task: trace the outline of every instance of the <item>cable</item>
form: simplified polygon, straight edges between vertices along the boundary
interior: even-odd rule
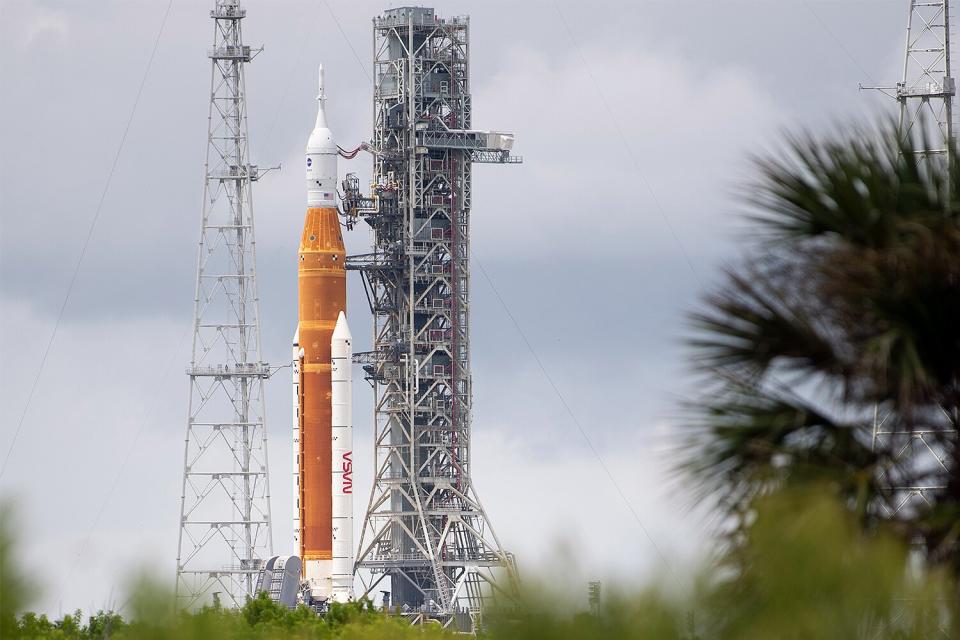
[[[373,80],[371,76],[345,32],[327,0],[322,0],[341,35],[351,51],[354,57],[360,66],[364,74],[371,83]]]
[[[95,516],[94,520],[89,528],[65,578],[63,584],[68,586],[79,561],[88,548],[90,540],[109,504],[122,476],[151,417],[160,402],[159,396],[155,396],[154,403],[148,407],[141,418],[139,427],[118,469],[108,490],[104,495],[103,501]],[[187,336],[193,328],[192,322],[182,333],[172,354],[171,359],[163,369],[163,374],[157,385],[150,387],[153,389],[162,388],[169,376],[173,365],[180,356],[180,351]],[[61,586],[60,600],[63,595]]]
[[[312,32],[308,24],[297,51],[297,58],[288,76],[275,113],[267,133],[266,140],[272,140],[272,135],[278,123],[281,112],[293,80],[299,67],[302,57],[302,53],[308,38]],[[340,23],[329,4],[324,0],[323,2],[341,35],[359,64],[364,74],[371,82],[372,80],[370,75],[343,29]],[[351,160],[356,154],[356,153],[350,156],[342,156]],[[344,150],[340,149],[342,155]]]
[[[288,94],[299,68],[307,40],[312,32],[310,23],[305,21],[304,32],[297,50],[297,57],[288,74],[283,90],[270,126],[267,132],[265,139],[269,145],[273,139],[273,133],[277,125]]]
[[[687,592],[678,576],[636,511],[574,413],[559,388],[555,383],[527,337],[475,253],[471,252],[472,257],[523,341],[540,370],[550,385],[573,422],[622,500],[682,591]],[[555,6],[572,40],[580,58],[587,70],[604,104],[631,159],[635,158],[611,109],[603,95],[597,82],[580,52],[572,33],[556,3]],[[665,214],[646,178],[640,174],[649,192],[695,277],[701,279],[680,240]],[[334,21],[367,77],[372,81],[366,69],[340,25],[327,1],[323,0]]]
[[[93,521],[67,574],[63,584],[69,584],[70,579],[75,571],[77,563],[89,545],[90,540],[109,504],[123,474],[134,452],[144,430],[156,408],[158,402],[154,402],[143,415],[140,421],[140,425],[115,476]],[[308,27],[301,41],[297,61],[287,79],[286,85],[280,99],[269,131],[266,140],[272,139],[272,132],[278,122],[281,111],[300,60],[302,56],[302,51],[310,32]],[[158,384],[150,388],[158,388],[163,386],[180,354],[181,349],[186,338],[193,326],[192,322],[184,331],[180,337],[173,351],[171,359],[162,370],[163,374]],[[274,368],[269,375],[270,378],[280,370],[292,367],[292,363]],[[129,599],[117,610],[121,610],[129,603]],[[62,588],[60,596],[62,599]]]
[[[806,7],[825,31],[835,42],[838,46],[849,59],[860,71],[871,84],[877,84],[871,75],[858,61],[846,47],[843,42],[829,27],[826,23],[806,0],[801,0],[802,4]]]
[[[0,480],[3,477],[23,426],[53,344],[56,337],[67,306],[70,299],[84,258],[99,218],[129,132],[162,36],[173,2],[169,0],[165,11],[131,110],[124,129],[103,190],[100,197],[67,288],[66,294],[61,305],[51,334],[41,358],[39,368],[30,388],[25,406],[21,415],[0,471]]]
[[[471,252],[471,257],[476,263],[485,279],[536,363],[545,378],[551,387],[573,423],[586,443],[621,499],[632,515],[642,531],[661,559],[682,591],[687,592],[677,574],[635,509],[584,428],[536,352],[528,338],[498,290],[475,252]]]
[[[666,214],[660,202],[645,175],[640,168],[637,158],[628,142],[618,119],[613,111],[581,50],[580,46],[559,6],[554,0],[553,5],[568,35],[576,53],[588,75],[606,111],[610,121],[614,126],[618,137],[635,169],[654,203],[656,208],[670,232],[691,272],[703,288],[704,284],[679,236]]]
[[[529,341],[503,299],[497,291],[482,264],[478,260],[477,264],[538,365],[577,428],[630,512],[682,591],[686,592],[677,574],[642,521],[605,462],[537,355]],[[585,70],[594,86],[595,91],[605,109],[621,143],[678,247],[688,267],[702,288],[705,285],[675,229],[671,223],[644,173],[642,172],[617,118],[605,96],[568,23],[559,6],[554,0],[553,5]]]

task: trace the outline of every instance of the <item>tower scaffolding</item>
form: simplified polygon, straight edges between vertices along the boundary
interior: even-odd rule
[[[504,550],[477,495],[471,476],[470,271],[469,219],[472,205],[472,167],[477,162],[508,164],[522,161],[511,153],[513,135],[473,129],[469,74],[469,18],[440,18],[433,9],[405,7],[386,11],[374,20],[374,134],[370,149],[374,158],[374,187],[369,197],[361,196],[354,176],[345,179],[343,202],[348,219],[362,217],[374,230],[373,253],[348,257],[347,268],[361,273],[373,317],[373,352],[359,355],[374,391],[375,475],[355,563],[367,595],[389,577],[392,605],[411,615],[424,615],[461,630],[477,630],[491,595],[512,589],[516,564]]]
[[[207,54],[212,63],[207,152],[197,268],[192,356],[187,371],[189,378],[188,422],[186,432],[177,563],[176,593],[179,606],[192,607],[213,601],[237,607],[254,594],[256,579],[265,558],[273,554],[263,385],[270,368],[261,359],[259,304],[256,280],[254,226],[251,185],[261,172],[249,162],[245,66],[258,52],[243,44],[241,24],[246,12],[237,0],[216,0],[210,13],[214,26],[214,44]]]
[[[874,87],[896,99],[899,104],[898,133],[902,140],[924,145],[915,152],[926,161],[928,170],[945,172],[953,160],[953,98],[956,92],[954,79],[951,74],[951,51],[950,0],[907,0],[908,10],[902,79],[894,88]],[[931,424],[918,427],[908,428],[898,422],[893,414],[880,405],[874,409],[873,443],[874,449],[892,449],[898,460],[896,468],[888,470],[888,477],[895,492],[891,516],[905,514],[931,504],[931,495],[945,488],[942,473],[948,471],[944,442],[957,439],[958,416],[941,414],[942,420],[931,419]]]
[[[899,129],[901,137],[906,139],[919,133],[916,129],[923,128],[923,139],[927,146],[919,152],[925,155],[950,155],[953,138],[952,104],[955,93],[955,81],[951,74],[950,37],[950,0],[909,0],[909,7],[902,81],[897,85],[896,98],[900,104]]]

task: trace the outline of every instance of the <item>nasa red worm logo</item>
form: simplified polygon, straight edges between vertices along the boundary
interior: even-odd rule
[[[342,466],[343,474],[342,478],[343,486],[343,493],[348,494],[352,494],[352,451],[348,451],[343,454]]]

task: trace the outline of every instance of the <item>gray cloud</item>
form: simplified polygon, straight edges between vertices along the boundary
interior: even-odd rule
[[[722,264],[743,250],[735,237],[739,206],[729,193],[749,175],[746,153],[775,148],[775,132],[783,126],[816,126],[893,107],[856,88],[863,75],[802,2],[630,3],[602,0],[591,4],[559,2],[581,50],[575,50],[552,2],[440,2],[444,14],[471,12],[475,125],[517,132],[522,167],[477,167],[473,224],[474,252],[580,421],[655,535],[669,551],[691,559],[693,545],[669,542],[694,522],[663,483],[668,471],[662,449],[685,386],[681,318]],[[205,135],[211,29],[205,3],[175,2],[120,163],[1,491],[18,496],[26,519],[24,558],[48,577],[42,608],[48,611],[105,604],[127,568],[143,562],[172,577],[189,343],[182,340],[190,320]],[[166,3],[154,1],[46,2],[7,0],[0,9],[0,141],[0,352],[0,447],[8,447],[113,157]],[[505,542],[520,553],[521,566],[548,567],[550,558],[530,533],[594,541],[580,549],[581,575],[630,577],[651,571],[657,556],[613,491],[475,263],[472,306],[477,485]],[[314,116],[314,65],[325,62],[331,94],[330,119],[344,147],[369,137],[370,83],[321,2],[248,2],[247,41],[267,46],[248,71],[253,162],[285,168],[262,179],[255,193],[264,354],[272,363],[284,363],[295,318],[295,254],[304,207],[299,157]],[[902,1],[842,2],[808,2],[871,76],[887,82],[898,75]],[[277,544],[290,540],[289,394],[284,371],[268,384],[268,413]],[[384,4],[330,0],[331,7],[368,70],[370,19]],[[354,280],[349,301],[360,349],[366,340],[365,301]],[[370,452],[369,424],[358,419],[357,452]],[[356,416],[370,416],[370,396],[358,385]],[[369,236],[360,228],[347,239],[352,251],[362,251]],[[368,486],[370,462],[358,456],[357,486]],[[341,168],[369,177],[369,160],[363,157]],[[627,153],[602,100],[606,99],[633,155]],[[640,174],[663,207],[659,212]]]

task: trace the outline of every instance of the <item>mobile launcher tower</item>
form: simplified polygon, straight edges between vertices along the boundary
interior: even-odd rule
[[[374,320],[372,353],[358,354],[375,393],[375,475],[355,565],[367,595],[389,578],[392,606],[438,618],[460,628],[477,626],[489,596],[512,588],[516,573],[513,557],[502,549],[471,482],[471,387],[469,326],[470,226],[473,163],[519,163],[521,159],[511,155],[512,134],[473,130],[469,75],[469,21],[467,17],[439,18],[431,8],[395,8],[374,19],[374,93],[373,182],[369,196],[361,195],[356,177],[348,173],[344,184],[343,205],[350,224],[362,217],[374,230],[373,253],[348,257],[346,269],[360,271]]]

